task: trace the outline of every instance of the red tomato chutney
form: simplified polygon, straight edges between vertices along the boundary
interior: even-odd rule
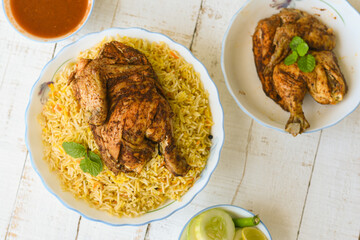
[[[88,10],[89,0],[10,0],[10,6],[13,17],[20,27],[25,31],[33,35],[44,38],[55,38],[66,34],[73,31],[83,19]]]

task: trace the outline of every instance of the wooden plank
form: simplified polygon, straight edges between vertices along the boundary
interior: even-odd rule
[[[7,235],[7,239],[75,239],[77,232],[77,227],[79,219],[78,214],[68,210],[67,208],[60,204],[58,200],[47,191],[42,184],[40,179],[33,170],[30,163],[29,158],[27,158],[14,210],[9,227]]]
[[[360,200],[360,150],[359,146],[360,142],[360,109],[358,109],[339,124],[323,132],[317,157],[315,163],[312,179],[306,203],[302,222],[298,239],[348,239],[359,240]]]
[[[118,5],[117,11],[112,24],[112,27],[140,27],[148,30],[162,33],[168,36],[174,40],[186,46],[188,46],[192,38],[195,26],[201,0],[186,1],[180,0],[175,0],[171,1],[165,0],[148,1],[136,0],[128,0],[126,1],[120,1]]]
[[[348,0],[349,3],[359,12],[360,12],[360,1],[356,0]]]
[[[24,140],[25,127],[24,120],[24,115],[31,87],[36,80],[40,72],[42,67],[51,57],[53,49],[52,45],[45,45],[35,42],[26,39],[13,30],[6,20],[2,9],[0,9],[0,107],[0,147],[0,155],[3,156],[0,162],[0,175],[2,179],[0,182],[0,238],[4,240],[15,201],[17,192],[27,152]]]
[[[306,134],[294,138],[290,135],[277,132],[273,130],[262,127],[255,123],[252,130],[245,175],[234,200],[234,204],[250,210],[257,214],[260,214],[261,218],[270,230],[273,239],[295,239],[297,234],[308,186],[319,138],[320,133]]]
[[[147,225],[142,226],[138,227],[115,227],[95,222],[82,218],[79,227],[79,233],[77,238],[78,240],[97,239],[115,239],[124,240],[128,239],[141,240],[145,238],[146,231],[147,229]]]

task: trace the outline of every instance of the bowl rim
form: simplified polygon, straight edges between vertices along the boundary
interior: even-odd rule
[[[125,28],[113,27],[115,28],[109,28],[102,31],[89,33],[81,37],[75,41],[68,44],[61,49],[52,59],[47,62],[41,71],[39,77],[33,85],[30,93],[28,102],[25,113],[25,143],[29,153],[30,160],[32,167],[40,179],[43,185],[49,193],[55,197],[62,205],[71,210],[79,214],[83,217],[89,220],[102,223],[107,225],[114,226],[141,226],[153,222],[162,220],[167,218],[176,212],[184,208],[192,202],[193,200],[207,185],[220,160],[220,157],[225,138],[224,121],[224,113],[220,98],[219,92],[217,87],[215,83],[212,79],[207,69],[203,63],[197,59],[194,55],[188,48],[172,39],[164,34],[147,30],[142,28],[137,27]],[[200,67],[204,68],[206,76],[210,81],[209,83],[214,87],[217,98],[215,96],[214,99],[219,104],[220,110],[220,125],[219,140],[218,144],[219,146],[219,150],[218,154],[213,157],[217,159],[213,169],[209,173],[209,177],[199,189],[191,198],[188,202],[162,217],[152,219],[144,222],[138,223],[111,223],[104,220],[98,219],[91,217],[77,209],[71,207],[56,194],[47,184],[37,168],[33,159],[28,137],[29,137],[28,127],[29,109],[34,95],[35,89],[38,83],[42,78],[45,71],[50,63],[56,59],[65,49],[77,43],[81,40],[89,36],[99,34],[108,31],[112,31],[117,30],[123,31],[130,30],[142,31],[151,34],[160,35],[186,51],[189,52],[194,61],[199,63]]]
[[[252,0],[247,0],[236,12],[232,17],[223,37],[221,51],[221,67],[226,85],[228,90],[240,109],[244,112],[250,117],[254,120],[261,125],[278,131],[284,133],[288,133],[283,128],[279,128],[266,123],[261,120],[257,118],[248,110],[243,106],[237,98],[230,85],[230,82],[227,76],[224,60],[224,56],[226,41],[229,34],[229,32],[235,20],[239,14]],[[306,131],[301,134],[308,134],[320,131],[327,128],[334,126],[340,122],[356,110],[360,105],[360,99],[359,101],[355,107],[345,115],[341,118],[334,122],[326,125],[322,127],[307,131]],[[351,8],[358,14],[360,15],[360,12],[359,12],[350,4],[348,0],[347,0],[343,3],[346,4]]]
[[[205,208],[199,211],[190,218],[183,227],[180,233],[178,240],[181,240],[181,236],[183,235],[184,231],[192,219],[193,219],[198,215],[210,209],[217,208],[228,207],[232,207],[238,209],[239,209],[248,213],[253,216],[255,216],[255,214],[246,209],[243,208],[236,205],[230,204],[219,204],[217,205],[213,205]],[[270,237],[271,238],[267,240],[272,240],[272,236],[271,236],[270,232],[264,223],[263,223],[261,219],[259,224],[263,224],[261,225],[263,226]]]
[[[91,1],[91,7],[84,22],[73,32],[69,35],[65,36],[67,35],[65,34],[59,37],[54,38],[50,38],[50,40],[46,40],[46,38],[41,38],[44,40],[41,40],[40,36],[37,40],[37,38],[33,38],[22,33],[18,30],[10,20],[8,15],[5,9],[5,0],[2,0],[2,4],[3,12],[8,23],[17,33],[29,40],[40,43],[56,43],[67,39],[73,36],[77,33],[85,26],[89,19],[91,15],[94,8],[95,2],[97,0],[89,0],[90,3]],[[12,0],[8,0],[10,1]]]

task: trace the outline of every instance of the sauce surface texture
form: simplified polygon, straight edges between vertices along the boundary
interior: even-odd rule
[[[55,38],[66,34],[74,30],[82,20],[86,14],[89,1],[87,0],[10,0],[11,11],[16,22],[27,32],[38,37],[49,38]]]

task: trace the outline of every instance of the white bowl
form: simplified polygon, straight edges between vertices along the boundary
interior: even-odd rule
[[[258,21],[279,12],[275,7],[274,4],[279,7],[286,6],[306,11],[311,14],[317,14],[321,21],[325,23],[328,27],[333,28],[337,39],[337,45],[334,51],[336,54],[342,71],[348,85],[348,92],[343,101],[336,105],[321,105],[314,101],[308,93],[303,101],[303,109],[306,117],[310,124],[310,128],[306,132],[308,133],[317,131],[334,125],[340,121],[356,109],[360,102],[360,43],[360,31],[354,29],[359,29],[360,17],[359,13],[346,1],[324,0],[325,1],[313,0],[306,0],[300,1],[290,0],[260,0],[252,1],[248,0],[244,5],[233,17],[223,39],[222,48],[221,64],[227,87],[240,108],[251,117],[261,124],[271,128],[285,132],[284,127],[289,117],[289,113],[284,111],[272,100],[266,96],[262,89],[261,83],[256,71],[252,49],[252,36]]]
[[[202,210],[194,215],[185,225],[183,228],[179,237],[179,240],[186,240],[186,229],[191,220],[201,213],[206,211],[210,209],[217,208],[221,209],[227,212],[231,215],[232,218],[243,218],[252,217],[256,215],[247,210],[237,206],[224,204],[225,205],[217,205],[211,206]],[[268,240],[272,240],[272,238],[269,231],[265,225],[261,220],[260,223],[255,227],[257,228],[264,233]]]
[[[215,85],[203,64],[193,56],[191,52],[185,47],[175,42],[163,34],[155,33],[137,28],[122,29],[118,28],[112,28],[101,32],[88,34],[77,41],[64,47],[44,68],[41,73],[39,78],[32,88],[30,98],[26,112],[26,144],[29,151],[33,168],[37,172],[48,191],[58,198],[61,203],[85,217],[92,220],[118,226],[129,225],[142,225],[156,220],[160,220],[165,218],[189,204],[196,195],[205,187],[209,180],[218,163],[221,149],[224,141],[224,134],[223,111],[220,103],[218,91]],[[176,50],[188,62],[192,64],[194,68],[200,75],[204,88],[209,92],[209,101],[214,123],[212,130],[213,140],[207,164],[200,177],[184,196],[182,197],[181,201],[175,201],[143,215],[135,218],[117,217],[91,207],[84,200],[76,200],[70,192],[66,192],[61,189],[60,182],[55,173],[50,171],[48,165],[43,159],[43,146],[41,136],[41,128],[37,118],[42,109],[41,98],[38,94],[41,84],[50,81],[57,70],[63,63],[70,59],[76,58],[79,52],[87,49],[102,41],[104,37],[118,35],[125,36],[146,39],[150,41],[165,42],[172,49]]]
[[[56,37],[52,38],[47,38],[39,37],[28,32],[21,27],[16,21],[11,11],[10,2],[12,0],[2,0],[2,4],[4,12],[4,14],[10,25],[20,34],[29,39],[40,42],[44,42],[51,43],[61,41],[70,37],[77,33],[87,22],[92,12],[95,2],[95,0],[89,0],[88,6],[84,17],[78,25],[73,29],[69,32],[61,36]]]

